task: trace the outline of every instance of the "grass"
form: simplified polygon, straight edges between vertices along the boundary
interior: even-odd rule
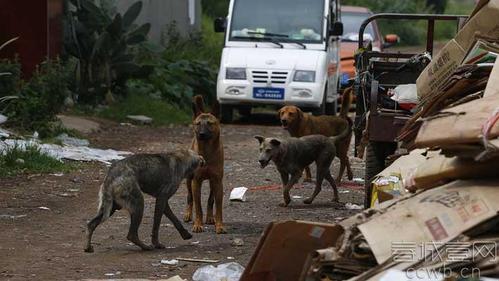
[[[160,126],[170,124],[188,124],[191,120],[189,113],[185,112],[160,99],[154,99],[146,95],[131,94],[122,100],[98,113],[98,116],[120,122],[129,122],[126,117],[128,115],[145,115],[153,119],[153,126]]]
[[[73,165],[59,161],[40,151],[39,147],[33,146],[28,146],[25,150],[18,147],[14,147],[7,150],[4,154],[0,155],[0,177],[16,176],[17,175],[27,173],[44,173],[67,172],[73,169]]]

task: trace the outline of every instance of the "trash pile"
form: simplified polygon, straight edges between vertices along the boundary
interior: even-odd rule
[[[120,160],[131,154],[130,152],[122,151],[118,151],[110,149],[97,149],[88,147],[89,143],[88,140],[86,140],[69,137],[65,134],[63,134],[55,138],[62,143],[62,145],[45,143],[40,143],[40,141],[35,138],[26,140],[22,139],[8,139],[2,140],[0,137],[0,154],[4,153],[10,149],[17,148],[24,149],[28,147],[35,147],[39,148],[41,152],[46,154],[56,159],[61,160],[63,159],[88,162],[89,161],[97,161],[109,165],[115,160]],[[9,132],[0,130],[0,134],[5,133],[5,137],[11,137]]]
[[[417,79],[418,102],[415,115],[407,122],[398,140],[411,152],[399,158],[372,180],[373,195],[370,208],[335,225],[297,222],[302,229],[284,229],[275,234],[277,225],[272,225],[265,232],[241,280],[245,281],[260,280],[381,280],[385,281],[412,280],[478,280],[483,277],[499,277],[499,259],[498,255],[499,226],[499,58],[499,0],[481,0],[467,22],[454,38],[437,54]]]

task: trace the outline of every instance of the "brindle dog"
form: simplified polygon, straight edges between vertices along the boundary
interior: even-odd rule
[[[114,163],[110,168],[99,193],[99,206],[97,215],[87,224],[87,240],[85,252],[94,252],[91,244],[92,234],[97,226],[113,215],[115,211],[124,208],[129,212],[131,220],[127,239],[144,250],[151,250],[155,248],[164,248],[158,238],[161,219],[163,214],[168,217],[184,239],[189,239],[193,236],[186,230],[172,211],[168,203],[169,198],[175,194],[182,180],[190,175],[199,167],[204,165],[204,159],[192,150],[180,150],[175,152],[156,154],[137,154]],[[143,217],[144,201],[143,192],[156,198],[152,235],[152,246],[146,245],[139,239],[138,230]]]
[[[347,127],[342,133],[334,137],[328,137],[321,135],[311,135],[298,138],[289,138],[285,139],[271,138],[265,138],[261,136],[254,136],[260,143],[260,152],[258,160],[262,168],[266,167],[270,161],[274,162],[281,177],[283,184],[283,192],[284,202],[280,206],[285,207],[291,202],[290,189],[297,183],[306,167],[315,162],[317,167],[317,178],[314,192],[311,196],[303,201],[306,204],[311,204],[321,190],[322,183],[325,178],[330,183],[334,190],[334,200],[339,201],[338,191],[334,180],[330,173],[329,169],[332,162],[337,153],[336,144],[351,134],[351,128]]]
[[[223,223],[223,217],[222,213],[223,203],[223,190],[224,156],[223,145],[220,136],[220,123],[215,114],[204,112],[203,97],[198,95],[193,98],[193,123],[194,137],[192,143],[192,149],[204,157],[206,161],[206,165],[196,170],[194,174],[187,182],[188,195],[187,200],[187,208],[184,217],[185,223],[192,220],[193,205],[195,214],[192,232],[203,232],[203,213],[201,203],[201,189],[203,180],[208,180],[210,187],[210,194],[208,200],[207,207],[206,224],[215,224],[216,234],[226,233]],[[214,202],[216,207],[215,218],[213,215],[213,210]]]

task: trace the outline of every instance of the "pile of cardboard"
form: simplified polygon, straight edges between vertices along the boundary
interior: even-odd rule
[[[318,224],[302,222],[288,222],[269,226],[241,280],[245,281],[260,280],[266,281],[279,280],[417,280],[410,277],[423,277],[427,280],[468,280],[472,277],[499,277],[499,261],[497,245],[499,237],[499,58],[499,0],[481,0],[465,25],[424,70],[417,81],[418,95],[420,100],[417,113],[406,125],[399,139],[412,151],[396,160],[372,181],[373,193],[372,208],[336,224]]]

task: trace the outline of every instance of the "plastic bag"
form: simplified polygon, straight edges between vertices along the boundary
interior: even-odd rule
[[[240,278],[245,268],[239,264],[235,262],[231,262],[229,263],[221,264],[216,267],[212,265],[205,266],[197,269],[193,276],[193,281],[239,281]]]

